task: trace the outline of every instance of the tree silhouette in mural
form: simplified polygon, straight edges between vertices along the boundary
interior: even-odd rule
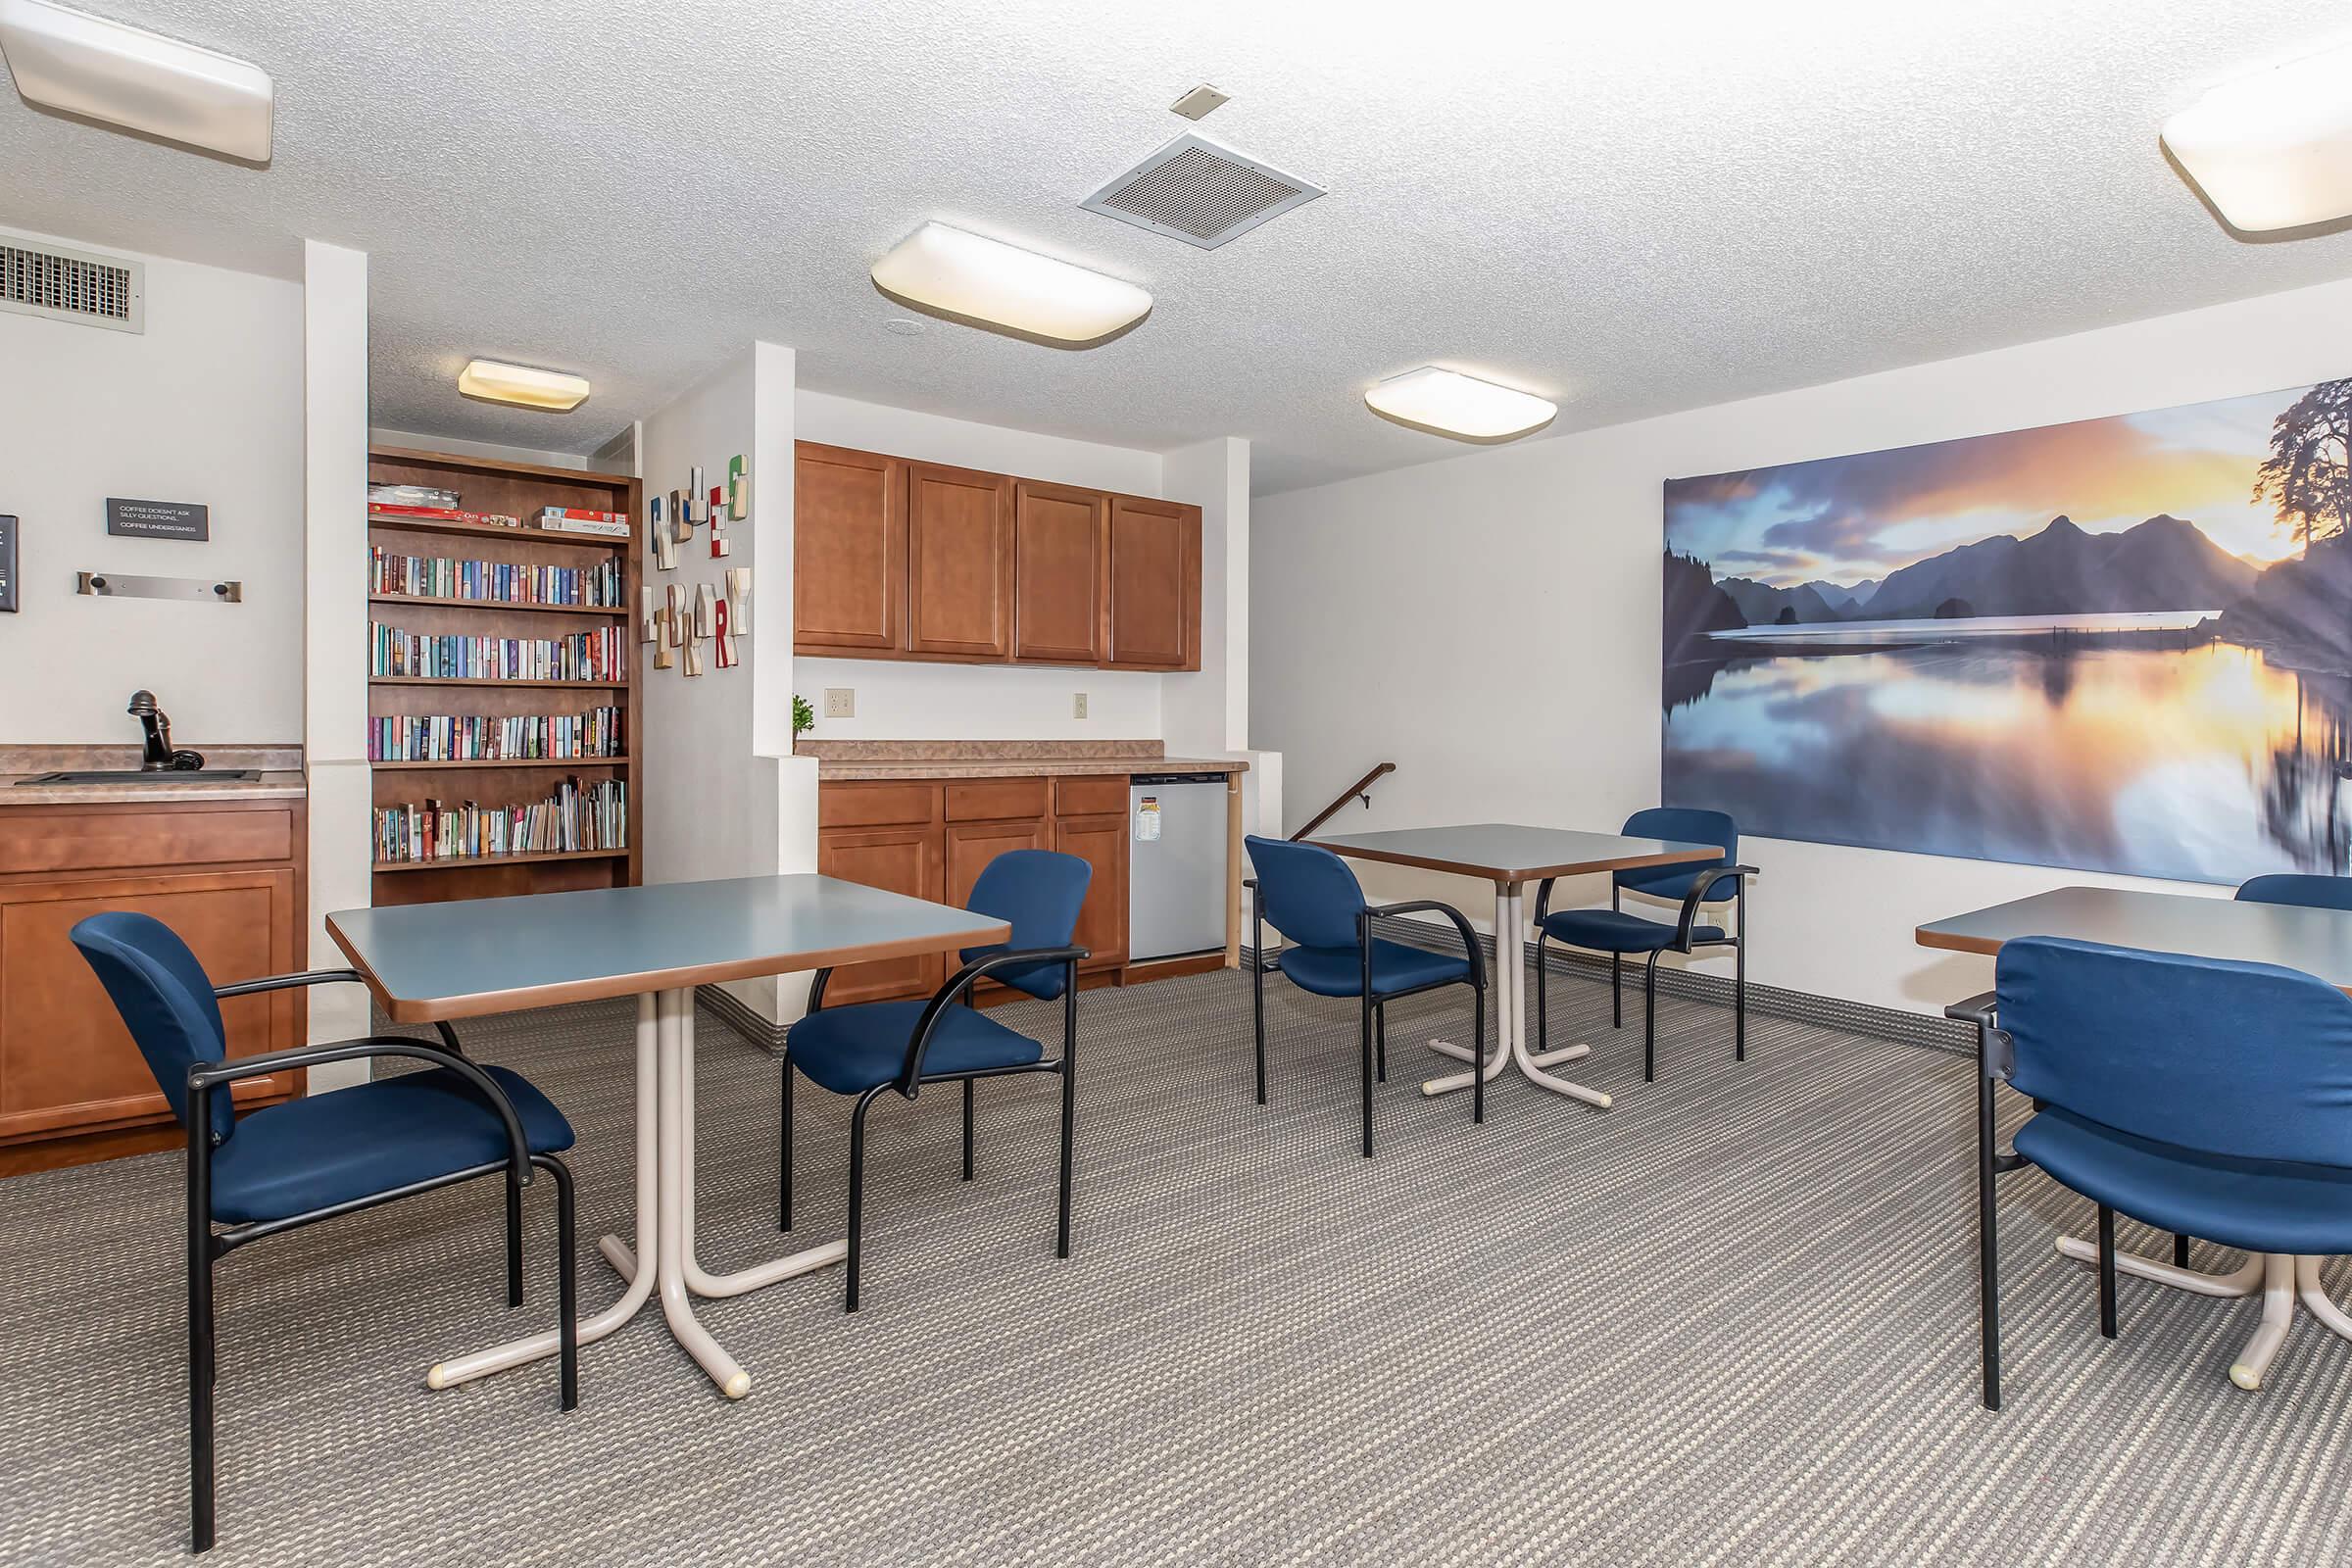
[[[2316,541],[2342,534],[2352,525],[2352,379],[2337,379],[2317,384],[2274,419],[2269,455],[2258,466],[2251,500],[2272,502],[2277,518],[2306,550]]]

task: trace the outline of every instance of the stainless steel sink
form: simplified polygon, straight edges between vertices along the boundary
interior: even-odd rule
[[[259,780],[259,771],[252,769],[201,769],[150,771],[137,769],[120,770],[57,771],[17,779],[17,786],[106,785],[144,783],[174,784],[209,782],[251,782]]]

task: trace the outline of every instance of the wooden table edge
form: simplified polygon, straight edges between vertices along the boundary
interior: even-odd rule
[[[1998,939],[1967,936],[1954,933],[1936,931],[1927,924],[1915,928],[1915,943],[1920,947],[1996,956],[2003,943]]]
[[[329,913],[325,921],[328,932],[394,1023],[407,1024],[450,1021],[585,1001],[609,1000],[710,983],[778,975],[1011,940],[1010,923],[989,920],[967,933],[893,940],[793,956],[791,963],[781,963],[773,956],[636,972],[625,987],[615,990],[613,980],[587,980],[448,997],[417,999],[393,997]]]
[[[1611,857],[1588,861],[1521,868],[1507,868],[1467,864],[1398,852],[1368,849],[1315,838],[1306,842],[1346,858],[1359,858],[1470,877],[1501,885],[1544,879],[1720,859],[1722,850],[1702,848],[1639,857]]]

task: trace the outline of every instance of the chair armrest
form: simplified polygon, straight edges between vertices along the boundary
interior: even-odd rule
[[[1729,879],[1740,885],[1734,891],[1743,891],[1744,878],[1756,874],[1756,868],[1744,865],[1710,868],[1692,883],[1690,890],[1684,898],[1678,918],[1675,942],[1675,951],[1689,953],[1700,906],[1710,902],[1719,902],[1720,898],[1714,891],[1723,880]]]
[[[1076,988],[1076,964],[1091,956],[1091,950],[1075,946],[1050,949],[1020,950],[999,953],[967,963],[935,994],[926,1004],[910,1036],[904,1067],[897,1085],[902,1096],[910,1100],[916,1097],[923,1059],[940,1017],[977,981],[998,970],[1059,962],[1067,967],[1066,985]]]
[[[313,986],[327,983],[365,983],[365,977],[353,969],[312,971],[265,977],[215,987],[214,994],[217,999],[226,999],[239,996]]]
[[[1483,990],[1488,983],[1484,950],[1466,917],[1450,905],[1435,900],[1420,900],[1367,907],[1366,913],[1369,918],[1386,918],[1420,912],[1442,913],[1455,928],[1463,943],[1471,967],[1473,984]],[[1497,932],[1498,954],[1502,935]]]
[[[1950,1019],[1974,1024],[1981,1028],[1993,1027],[1997,1018],[1996,992],[1986,992],[1946,1006],[1943,1010],[1944,1016]]]
[[[1548,906],[1554,885],[1556,879],[1547,877],[1539,882],[1534,917],[1535,923],[1540,929],[1548,912]]]
[[[805,1008],[805,1014],[812,1014],[822,1009],[824,995],[835,968],[829,965],[815,970],[812,975]]]
[[[186,1079],[190,1096],[189,1120],[196,1125],[213,1087],[272,1073],[363,1057],[395,1056],[423,1060],[456,1072],[487,1100],[504,1124],[510,1144],[512,1161],[522,1185],[531,1182],[530,1154],[518,1115],[509,1097],[479,1065],[460,1054],[405,1037],[370,1036],[362,1039],[295,1048],[289,1050],[191,1065]]]

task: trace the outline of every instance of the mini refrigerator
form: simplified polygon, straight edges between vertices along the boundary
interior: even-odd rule
[[[1225,939],[1227,776],[1220,773],[1161,773],[1132,775],[1127,830],[1129,841],[1129,962],[1137,962],[1224,949]]]

